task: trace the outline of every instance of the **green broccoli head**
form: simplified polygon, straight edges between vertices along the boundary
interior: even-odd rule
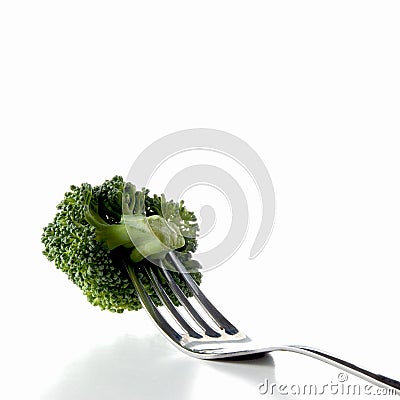
[[[125,184],[122,177],[116,175],[113,179],[105,181],[102,185],[93,187],[85,183],[80,186],[72,186],[58,206],[54,221],[44,228],[42,239],[44,246],[44,255],[60,269],[67,274],[70,280],[80,287],[90,303],[113,312],[122,312],[126,310],[139,310],[141,306],[139,299],[125,267],[126,263],[132,266],[156,305],[161,305],[160,301],[151,288],[148,278],[139,271],[139,265],[151,264],[150,258],[162,258],[168,250],[178,249],[182,261],[198,284],[201,282],[200,265],[190,257],[197,247],[196,237],[198,226],[194,213],[188,211],[182,202],[167,201],[163,195],[150,197],[147,189],[139,191],[129,183]],[[188,298],[192,294],[177,273],[172,272],[173,277]],[[179,304],[165,280],[160,275],[161,281],[165,290],[175,304]]]

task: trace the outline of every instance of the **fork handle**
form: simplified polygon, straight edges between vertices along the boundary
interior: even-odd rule
[[[284,351],[288,351],[306,355],[327,363],[333,366],[338,367],[369,381],[375,384],[380,384],[380,386],[393,388],[400,392],[400,382],[380,374],[375,373],[339,358],[326,352],[306,346],[291,345],[289,346],[283,346],[269,349],[269,351],[273,351],[277,350]]]

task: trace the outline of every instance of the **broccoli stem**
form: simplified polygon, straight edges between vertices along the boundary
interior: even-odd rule
[[[109,250],[113,250],[121,246],[133,249],[131,255],[131,260],[135,262],[141,261],[144,257],[163,258],[166,252],[182,247],[186,243],[178,227],[172,222],[168,222],[162,217],[158,215],[147,217],[141,214],[128,215],[124,215],[121,223],[115,224],[109,224],[104,221],[94,209],[87,207],[86,214],[86,219],[96,230],[96,241],[104,242]]]

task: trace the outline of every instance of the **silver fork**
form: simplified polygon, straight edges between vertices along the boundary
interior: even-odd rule
[[[260,357],[274,351],[289,351],[309,356],[339,368],[369,381],[381,387],[395,389],[395,394],[400,394],[400,382],[360,367],[323,351],[306,346],[290,345],[271,347],[260,347],[243,332],[239,330],[222,315],[203,293],[175,254],[171,251],[167,256],[167,261],[173,265],[192,293],[194,298],[205,312],[205,315],[193,306],[173,279],[169,271],[161,261],[159,266],[174,294],[186,311],[186,318],[172,302],[161,285],[159,278],[152,267],[143,266],[139,270],[148,276],[153,289],[180,329],[176,329],[163,315],[155,305],[132,269],[127,268],[130,277],[134,285],[143,306],[166,338],[170,340],[178,349],[191,356],[201,359],[213,360],[218,359],[227,359],[236,360]],[[208,322],[210,318],[215,324]]]

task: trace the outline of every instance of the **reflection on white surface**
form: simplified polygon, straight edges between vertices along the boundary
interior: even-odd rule
[[[100,400],[111,399],[175,399],[188,398],[191,383],[199,365],[193,360],[188,357],[183,358],[159,336],[150,336],[146,338],[138,338],[134,336],[126,335],[117,339],[114,344],[98,346],[75,362],[67,366],[60,380],[54,384],[44,396],[44,400],[96,399]]]
[[[228,396],[232,399],[240,399],[244,394],[248,398],[261,398],[256,387],[267,378],[273,383],[275,379],[275,368],[272,358],[268,356],[255,360],[241,361],[204,361],[192,358],[176,350],[159,335],[154,335],[146,337],[137,337],[129,335],[125,335],[120,337],[112,344],[98,346],[65,367],[58,381],[53,384],[42,397],[43,400],[75,400],[86,399],[106,400],[115,399],[119,400],[132,399],[199,399],[209,395]]]

